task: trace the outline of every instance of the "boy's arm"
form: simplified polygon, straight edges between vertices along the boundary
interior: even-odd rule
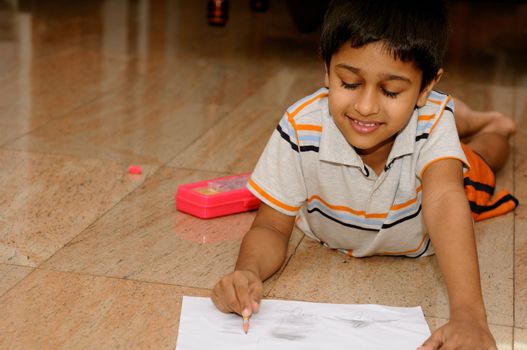
[[[481,289],[479,268],[472,219],[468,201],[464,192],[462,166],[459,160],[452,159],[444,159],[432,163],[425,171],[422,177],[423,185],[423,200],[422,205],[425,222],[435,250],[439,267],[446,284],[450,307],[450,321],[443,327],[434,332],[430,338],[424,343],[423,349],[437,349],[445,345],[449,348],[478,349],[495,349],[495,343],[488,328]]]
[[[211,297],[216,306],[223,312],[234,312],[244,316],[248,316],[257,310],[262,294],[262,282],[274,274],[282,265],[286,257],[288,244],[296,217],[285,215],[262,203],[251,228],[243,238],[234,272],[223,277],[214,288]]]

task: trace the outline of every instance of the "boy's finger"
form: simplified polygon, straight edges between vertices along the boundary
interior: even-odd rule
[[[260,283],[253,283],[251,286],[251,290],[250,292],[252,304],[252,308],[255,313],[259,311],[259,305],[261,301],[263,291],[262,288],[262,284]]]
[[[433,333],[417,350],[434,350],[439,349],[442,344],[443,344],[442,339],[442,332],[439,330]]]
[[[218,288],[218,292],[219,298],[224,306],[225,312],[231,312],[240,313],[240,303],[236,292],[235,281],[231,278],[224,278],[220,283]]]
[[[215,306],[221,311],[226,313],[229,312],[222,300],[217,293],[216,288],[212,290],[211,297],[211,298]]]
[[[251,298],[249,292],[249,286],[247,278],[236,278],[233,283],[236,296],[237,296],[238,306],[237,310],[233,310],[243,316],[250,316],[252,313],[252,305]]]

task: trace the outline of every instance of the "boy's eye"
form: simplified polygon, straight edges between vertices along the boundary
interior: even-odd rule
[[[381,88],[383,94],[388,97],[391,98],[395,98],[400,94],[398,93],[392,92],[388,90],[384,89],[386,88]]]
[[[360,84],[356,83],[347,83],[343,81],[342,82],[341,86],[345,88],[345,89],[349,89],[352,90],[357,88]]]

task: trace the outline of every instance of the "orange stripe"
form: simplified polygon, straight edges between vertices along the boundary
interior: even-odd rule
[[[320,132],[322,131],[322,127],[318,125],[302,124],[298,124],[297,126],[297,130],[303,130],[316,131]]]
[[[425,120],[430,120],[434,118],[435,117],[435,113],[434,115],[423,115],[418,117],[419,122],[420,121]]]
[[[301,208],[287,205],[279,201],[265,192],[251,179],[248,179],[248,184],[252,186],[257,192],[272,203],[283,209],[293,212],[297,211]]]
[[[439,116],[435,122],[430,129],[428,133],[431,134],[433,130],[437,124],[439,120],[440,120],[445,110],[449,100],[451,99],[451,96],[447,96],[446,101],[444,101],[444,106]]]
[[[417,252],[422,246],[426,239],[426,236],[423,236],[423,238],[418,247],[412,250],[410,250],[399,252],[383,252],[379,254],[381,255],[394,255],[409,254]]]
[[[416,197],[406,202],[399,204],[393,205],[391,208],[391,210],[398,210],[406,207],[416,202],[417,200],[417,195]],[[416,189],[416,194],[422,190],[422,185]]]
[[[342,211],[349,212],[357,216],[361,216],[365,218],[386,218],[388,215],[388,213],[373,213],[369,214],[364,211],[359,211],[348,207],[335,205],[330,204],[317,195],[312,195],[308,200],[309,203],[316,199],[318,200],[328,207],[332,209]],[[417,201],[417,195],[416,197],[403,203],[398,204],[394,205],[389,209],[393,210],[399,210],[408,206],[409,206]],[[419,186],[416,190],[416,194],[422,190],[422,186]]]
[[[321,198],[317,195],[314,195],[308,199],[308,203],[315,199],[317,199],[325,205],[330,208],[336,210],[342,211],[349,212],[355,215],[360,216],[367,218],[386,218],[388,214],[386,213],[378,213],[368,214],[364,211],[358,211],[348,207],[342,206],[332,205],[328,203]]]
[[[308,105],[315,101],[315,100],[328,96],[328,93],[322,93],[310,99],[303,103],[293,111],[290,115],[293,118],[304,108]]]
[[[328,96],[328,93],[322,93],[304,102],[291,113],[287,112],[286,113],[288,117],[288,120],[293,127],[295,131],[297,143],[298,143],[297,146],[300,147],[300,144],[298,134],[298,130],[299,130],[298,126],[294,120],[294,117],[304,108],[310,104],[318,99]]]
[[[435,104],[441,105],[442,101],[430,99],[429,97],[428,101]]]

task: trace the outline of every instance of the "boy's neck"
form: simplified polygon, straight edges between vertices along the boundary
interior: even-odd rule
[[[395,135],[381,144],[380,144],[373,149],[367,150],[363,150],[355,148],[355,150],[365,164],[369,166],[378,176],[383,170],[385,165],[394,143],[395,139]]]

